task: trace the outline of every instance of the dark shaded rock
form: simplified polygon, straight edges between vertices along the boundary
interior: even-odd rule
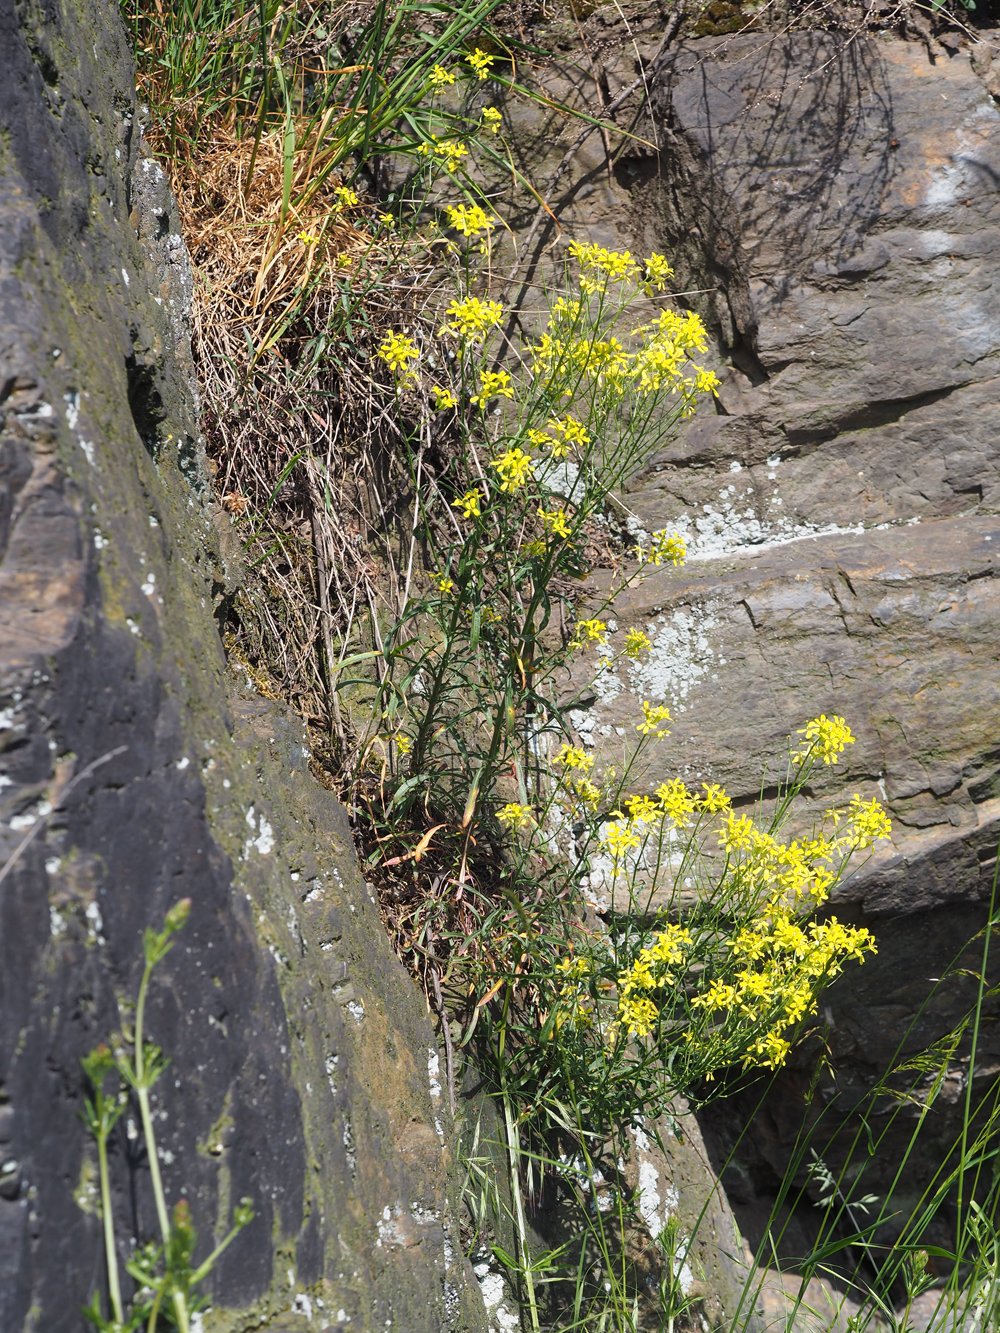
[[[466,1276],[450,1194],[451,1161],[431,1030],[422,1000],[389,952],[370,891],[359,876],[343,812],[308,774],[302,735],[270,706],[232,691],[213,618],[213,593],[226,583],[209,517],[186,333],[191,274],[161,173],[140,155],[130,58],[115,7],[104,3],[20,4],[0,3],[0,557],[0,1328],[78,1330],[81,1306],[104,1279],[93,1152],[80,1119],[85,1088],[79,1059],[127,1021],[141,965],[142,933],[183,896],[192,899],[191,919],[153,981],[148,1025],[173,1062],[156,1090],[162,1166],[169,1200],[187,1198],[200,1233],[199,1258],[225,1233],[233,1204],[249,1195],[258,1215],[221,1259],[211,1284],[215,1328],[257,1326],[276,1315],[297,1326],[438,1330],[484,1327],[482,1303]],[[115,1216],[122,1257],[155,1230],[147,1167],[124,1123],[111,1148]]]

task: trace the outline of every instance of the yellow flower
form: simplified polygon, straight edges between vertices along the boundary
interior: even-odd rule
[[[658,566],[667,561],[676,566],[682,565],[686,557],[686,544],[684,539],[679,533],[669,533],[665,528],[652,533],[648,559],[649,563]]]
[[[662,807],[663,813],[679,828],[686,827],[697,807],[697,799],[680,778],[674,778],[666,781],[658,786],[655,793]]]
[[[641,839],[629,823],[613,821],[606,825],[600,845],[617,862],[630,850],[638,848],[641,843]]]
[[[599,807],[601,794],[599,789],[589,778],[572,776],[566,779],[566,785],[571,796],[575,802],[593,812]]]
[[[642,735],[648,735],[653,732],[658,739],[669,735],[669,730],[663,725],[671,720],[670,709],[663,705],[651,705],[646,701],[642,701],[643,721],[636,725],[636,730]]]
[[[707,371],[701,368],[695,367],[695,392],[700,393],[711,393],[716,396],[721,383],[714,371]]]
[[[619,1022],[629,1036],[642,1037],[650,1035],[659,1013],[655,1005],[649,998],[637,998],[630,993],[619,996],[618,1006]]]
[[[340,207],[346,207],[358,205],[360,201],[358,196],[354,190],[349,187],[341,185],[335,188],[334,193],[335,200]]]
[[[448,217],[449,223],[452,227],[468,238],[476,237],[480,232],[487,233],[494,225],[494,219],[489,216],[480,205],[467,205],[463,203],[453,206],[446,206],[445,211]]]
[[[632,795],[625,800],[625,807],[631,821],[642,824],[652,822],[659,819],[662,812],[656,803],[647,795]]]
[[[438,385],[434,385],[431,390],[434,400],[434,405],[435,409],[440,411],[453,409],[458,406],[458,401],[454,393],[449,389]]]
[[[467,520],[481,516],[480,502],[482,497],[478,489],[474,487],[452,502],[452,506],[461,510],[463,518]]]
[[[607,249],[596,244],[571,241],[569,247],[569,254],[579,263],[581,270],[580,287],[586,292],[593,292],[610,281],[623,282],[636,278],[639,274],[639,266],[629,251],[620,252]]]
[[[873,798],[866,804],[858,794],[851,798],[847,812],[850,822],[849,839],[855,848],[861,849],[871,847],[876,840],[890,837],[892,828],[890,820],[885,810],[877,800]]]
[[[504,493],[512,493],[527,484],[534,476],[534,462],[531,457],[518,447],[508,449],[490,464],[497,472],[501,484],[499,489]]]
[[[461,337],[476,340],[482,337],[491,329],[500,323],[504,314],[502,305],[498,301],[489,300],[485,301],[473,296],[462,300],[453,300],[446,309],[446,314],[451,317],[451,322],[445,325],[445,329]]]
[[[395,744],[397,751],[400,756],[407,756],[412,750],[412,741],[410,737],[402,732],[398,732],[388,739]]]
[[[428,77],[432,88],[436,91],[455,83],[456,76],[454,72],[448,70],[440,64],[435,64],[432,68]]]
[[[752,848],[756,831],[752,819],[746,815],[738,816],[730,810],[727,814],[726,825],[719,832],[719,840],[729,854]]]
[[[468,153],[466,146],[459,141],[451,139],[443,140],[433,135],[430,141],[426,141],[418,146],[417,151],[420,156],[439,158],[448,172],[455,172],[460,167],[462,160]]]
[[[419,349],[408,335],[395,331],[390,331],[383,339],[376,354],[394,373],[401,376],[406,383],[417,378],[408,363],[418,358],[420,354]]]
[[[783,1065],[791,1048],[789,1042],[781,1038],[777,1033],[772,1031],[755,1043],[751,1049],[752,1055],[756,1055],[760,1064],[771,1069],[776,1069]],[[744,1063],[749,1065],[752,1061],[749,1054]]]
[[[669,965],[683,961],[684,950],[691,947],[693,941],[690,930],[670,922],[663,931],[657,933],[656,942],[647,952],[654,961]]]
[[[557,963],[557,970],[569,978],[581,978],[587,976],[590,972],[590,964],[588,960],[582,957],[566,956]]]
[[[446,574],[439,573],[435,575],[435,580],[439,591],[445,594],[451,594],[455,589],[455,582]]]
[[[574,632],[569,644],[571,650],[582,648],[587,643],[603,644],[607,634],[607,624],[599,619],[592,618],[577,621]]]
[[[840,755],[847,746],[855,742],[855,738],[843,717],[836,715],[829,717],[824,714],[807,722],[806,726],[797,730],[797,734],[804,738],[800,748],[791,754],[792,762],[803,763],[807,758],[820,759],[827,765],[837,763]]]
[[[581,748],[564,743],[560,750],[554,755],[551,762],[555,766],[560,766],[567,770],[577,770],[584,773],[589,772],[593,767],[594,762],[593,757],[589,755]]]
[[[507,828],[521,828],[535,821],[530,807],[516,802],[509,802],[496,812],[498,821]]]
[[[644,289],[647,295],[651,295],[655,291],[661,292],[665,290],[667,281],[674,276],[673,271],[666,259],[662,254],[654,252],[645,260]]]
[[[701,783],[703,794],[698,800],[698,804],[701,809],[709,813],[716,813],[728,809],[731,804],[731,800],[723,788],[717,784],[711,783]]]
[[[627,631],[625,639],[624,649],[625,655],[631,659],[637,659],[641,653],[650,651],[652,646],[650,638],[643,631],[633,628]]]
[[[470,402],[484,411],[492,399],[498,397],[513,399],[514,395],[513,386],[508,372],[502,370],[497,372],[489,371],[480,371],[480,388],[478,393],[470,397]]]
[[[555,536],[568,539],[571,535],[568,518],[565,510],[560,506],[550,511],[539,508],[537,514],[548,532]]]
[[[472,69],[480,81],[487,78],[495,58],[492,54],[488,54],[477,47],[473,52],[466,57],[466,62]]]
[[[297,238],[303,245],[310,246],[318,244],[320,240],[320,235],[311,231],[305,230],[297,234]]]
[[[502,121],[502,114],[496,107],[488,106],[482,109],[482,120],[484,125],[494,134],[498,134]]]
[[[585,446],[591,442],[591,438],[584,425],[572,416],[567,414],[563,417],[549,419],[548,428],[553,431],[563,439],[567,445]]]
[[[733,1007],[737,1000],[737,993],[734,986],[715,977],[711,982],[707,990],[700,995],[694,997],[691,1001],[691,1008],[703,1008],[710,1012],[714,1012]]]

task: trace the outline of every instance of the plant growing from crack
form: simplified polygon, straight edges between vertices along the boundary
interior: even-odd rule
[[[196,1292],[212,1270],[219,1257],[254,1215],[250,1200],[243,1198],[235,1210],[230,1230],[199,1265],[194,1262],[197,1233],[191,1219],[189,1205],[182,1198],[169,1210],[160,1170],[151,1091],[170,1063],[161,1048],[146,1038],[146,1007],[153,970],[169,953],[190,912],[190,899],[181,900],[167,913],[161,930],[146,928],[143,938],[144,967],[137,995],[132,1033],[122,1032],[114,1041],[115,1050],[102,1043],[81,1061],[91,1090],[82,1116],[97,1146],[100,1207],[110,1313],[105,1314],[101,1298],[96,1292],[82,1313],[100,1333],[126,1333],[143,1328],[149,1333],[168,1325],[188,1333],[192,1314],[202,1304]],[[108,1149],[113,1131],[130,1104],[137,1106],[149,1168],[160,1239],[138,1247],[124,1266],[137,1286],[129,1302],[124,1300],[111,1198],[111,1178]]]

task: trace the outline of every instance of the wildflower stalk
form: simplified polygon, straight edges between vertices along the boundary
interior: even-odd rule
[[[122,1300],[112,1206],[108,1154],[108,1142],[111,1132],[124,1110],[124,1100],[119,1096],[109,1097],[105,1089],[106,1075],[114,1069],[114,1060],[108,1048],[101,1045],[82,1061],[84,1069],[94,1093],[85,1103],[84,1119],[94,1137],[97,1149],[101,1216],[109,1296],[113,1318],[116,1325],[122,1326],[124,1322],[124,1308]]]

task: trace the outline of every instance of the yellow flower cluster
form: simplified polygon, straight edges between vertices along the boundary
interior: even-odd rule
[[[630,331],[638,346],[631,352],[604,328],[593,327],[582,300],[559,299],[552,307],[548,325],[531,348],[533,376],[571,396],[584,377],[620,397],[630,385],[642,395],[665,391],[681,395],[683,416],[691,413],[697,395],[716,392],[720,382],[715,374],[692,363],[691,354],[707,350],[707,332],[698,314],[663,310],[655,320]],[[634,283],[648,294],[664,289],[671,271],[665,257],[655,252],[640,263],[627,251],[612,251],[595,244],[573,241],[568,248],[581,267],[580,286],[585,296],[606,289],[609,283]]]
[[[470,402],[482,410],[486,409],[490,401],[497,397],[512,399],[514,395],[513,385],[509,374],[506,370],[494,371],[481,370],[480,375],[480,386],[478,392],[470,397]]]
[[[455,409],[458,405],[458,401],[453,391],[443,386],[434,385],[431,390],[434,400],[434,406],[436,410],[441,411]]]
[[[802,745],[791,756],[794,763],[801,763],[808,759],[821,759],[825,765],[837,763],[845,748],[855,742],[855,738],[843,717],[836,715],[829,717],[824,714],[807,722],[806,726],[797,730],[797,734],[803,737]]]
[[[474,341],[482,339],[489,331],[500,323],[503,317],[503,307],[498,301],[481,299],[472,295],[462,300],[453,300],[445,310],[450,319],[443,329],[468,340]]]
[[[500,492],[511,493],[526,485],[534,476],[534,460],[518,446],[509,448],[489,465],[496,470],[500,483]]]
[[[395,331],[390,331],[383,339],[376,353],[377,358],[381,360],[405,383],[412,383],[416,376],[409,363],[417,359],[420,354],[418,347],[408,335]]]
[[[472,238],[482,233],[488,233],[496,222],[481,206],[474,204],[469,206],[463,203],[452,206],[446,206],[445,210],[450,226],[468,238]]]
[[[624,646],[625,656],[631,659],[637,659],[644,652],[651,651],[652,643],[647,633],[634,628],[627,630]]]
[[[481,516],[481,494],[478,488],[472,488],[452,502],[452,507],[460,509],[463,519],[470,520]]]
[[[663,813],[677,828],[683,828],[689,825],[694,814],[704,807],[700,804],[698,798],[680,778],[674,778],[661,783],[656,789],[655,793]]]
[[[568,646],[571,651],[580,649],[590,643],[603,644],[607,635],[607,624],[602,620],[595,618],[578,620]]]
[[[454,84],[456,80],[456,76],[454,72],[450,71],[440,64],[435,64],[432,68],[428,77],[431,88],[435,91]]]
[[[359,197],[355,191],[349,187],[341,185],[334,189],[334,196],[336,203],[339,208],[355,206],[359,204]]]
[[[683,565],[687,552],[685,539],[678,533],[671,533],[665,528],[652,533],[648,550],[641,545],[636,546],[635,551],[636,559],[641,563],[647,563],[658,566],[668,561],[675,566]]]
[[[452,173],[458,171],[462,164],[462,160],[468,155],[468,149],[461,141],[454,139],[441,139],[434,134],[430,140],[419,145],[416,152],[420,155],[438,160],[447,172]]]
[[[521,828],[534,822],[533,812],[529,806],[516,802],[509,802],[497,811],[497,819],[506,828]]]
[[[664,255],[654,252],[645,260],[643,279],[643,285],[647,295],[651,295],[655,292],[663,292],[666,288],[667,281],[675,275]]]
[[[635,331],[639,335],[647,339],[635,354],[632,367],[632,376],[640,393],[651,393],[666,389],[673,391],[694,388],[693,384],[685,380],[683,373],[692,351],[704,352],[707,348],[707,333],[699,316],[693,311],[682,317],[672,310],[663,310],[656,321]]]
[[[568,770],[577,770],[584,773],[588,773],[592,770],[594,762],[593,757],[589,755],[580,747],[564,743],[558,752],[552,758],[552,765]]]
[[[561,302],[553,312],[550,330],[544,331],[530,348],[532,359],[531,370],[536,380],[555,381],[562,377],[585,377],[597,384],[609,387],[620,393],[626,385],[630,364],[629,355],[617,337],[575,336],[575,324],[579,319],[579,312],[570,313],[570,303]],[[559,327],[565,322],[569,324],[568,330]]]
[[[891,821],[880,803],[875,799],[864,802],[861,796],[856,794],[852,797],[848,807],[849,823],[848,837],[855,848],[864,849],[872,846],[876,840],[888,838],[891,833]]]
[[[676,984],[676,976],[668,969],[684,962],[693,942],[691,933],[687,928],[671,923],[657,933],[653,945],[642,948],[636,955],[630,967],[620,973],[617,978],[618,1000],[618,1011],[616,1023],[630,1037],[650,1036],[658,1016],[658,1008],[649,993]]]
[[[636,730],[642,735],[654,734],[658,740],[670,734],[669,730],[664,724],[671,720],[671,714],[669,708],[664,705],[653,705],[642,700],[643,720],[636,725]]]
[[[612,282],[622,283],[637,280],[641,272],[640,266],[629,251],[614,251],[593,243],[573,241],[569,243],[569,254],[580,266],[580,289],[589,295],[602,289]]]
[[[502,114],[496,107],[488,106],[483,108],[481,115],[483,124],[494,135],[498,133],[502,123]]]
[[[851,799],[844,831],[834,838],[821,835],[794,839],[786,843],[779,841],[772,833],[759,829],[748,815],[738,815],[726,807],[726,817],[718,831],[718,840],[732,868],[746,887],[754,892],[776,893],[781,899],[797,903],[807,900],[812,908],[825,902],[845,858],[856,850],[870,848],[875,841],[891,836],[891,822],[883,807],[873,798],[867,802],[857,795]],[[827,812],[839,822],[842,811]]]
[[[877,952],[875,942],[868,929],[843,926],[835,916],[823,923],[811,922],[803,926],[775,900],[754,924],[744,927],[726,943],[739,970],[729,974],[729,980],[713,976],[707,987],[691,1000],[691,1009],[725,1016],[728,1030],[726,1060],[736,1056],[735,1046],[744,1043],[743,1066],[755,1064],[777,1069],[791,1049],[786,1033],[817,1008],[817,995],[826,983],[841,972],[846,961],[864,962],[866,955]]]
[[[560,506],[548,511],[541,507],[536,511],[547,532],[555,536],[565,539],[571,537],[571,529],[569,525],[569,517],[563,507]]]
[[[466,61],[479,80],[484,81],[488,76],[495,57],[483,51],[478,47],[466,57]]]

